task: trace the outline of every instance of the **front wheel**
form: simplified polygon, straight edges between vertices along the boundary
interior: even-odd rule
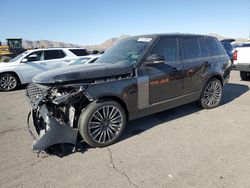
[[[3,91],[10,91],[15,89],[18,85],[18,80],[15,75],[7,73],[5,74],[0,75],[0,90]]]
[[[222,98],[223,88],[221,81],[216,78],[212,78],[206,83],[203,89],[199,102],[202,108],[207,109],[209,109],[217,107],[221,101]]]
[[[118,140],[122,133],[125,127],[126,123],[126,115],[123,109],[120,104],[114,101],[110,100],[105,100],[103,101],[94,101],[89,104],[82,112],[79,119],[78,125],[80,134],[83,138],[90,146],[97,147],[104,147],[112,144]]]

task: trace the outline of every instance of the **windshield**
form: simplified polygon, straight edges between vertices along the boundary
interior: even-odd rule
[[[84,64],[88,62],[90,59],[91,58],[81,58],[75,61],[70,65],[73,65]]]
[[[13,62],[24,57],[28,52],[26,52],[28,51],[24,52],[21,54],[10,60],[9,62]]]
[[[118,64],[132,65],[136,65],[139,61],[143,54],[147,49],[152,41],[153,38],[146,38],[140,37],[142,38],[137,37],[139,38],[133,38],[122,41],[115,45],[103,54],[100,58],[96,60],[96,63]]]

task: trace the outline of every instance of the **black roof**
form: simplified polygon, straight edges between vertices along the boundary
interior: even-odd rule
[[[128,37],[128,38],[132,38],[136,37],[134,38],[143,37],[153,37],[151,38],[162,36],[174,36],[179,37],[183,36],[196,37],[207,37],[216,38],[216,37],[209,35],[196,34],[184,33],[159,33],[155,34],[150,34],[140,35]]]

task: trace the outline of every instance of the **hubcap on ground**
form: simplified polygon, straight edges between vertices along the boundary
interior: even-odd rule
[[[17,82],[15,78],[15,77],[8,75],[4,76],[3,76],[0,81],[0,87],[5,90],[10,90],[15,88],[17,84]]]
[[[122,114],[120,110],[116,107],[114,106],[108,105],[100,108],[95,111],[90,119],[88,129],[90,135],[94,141],[100,143],[104,143],[109,142],[115,139],[118,135],[121,129],[123,122]]]
[[[220,83],[218,82],[220,81],[213,81],[209,83],[205,89],[204,95],[205,101],[205,102],[209,107],[213,107],[217,106],[220,102],[222,94],[222,87]]]

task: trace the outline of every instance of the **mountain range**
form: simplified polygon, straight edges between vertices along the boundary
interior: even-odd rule
[[[122,35],[122,36],[109,39],[102,43],[98,45],[85,45],[73,44],[64,42],[60,42],[47,40],[41,40],[35,41],[27,40],[23,40],[23,47],[26,49],[40,48],[59,47],[80,47],[85,48],[89,50],[98,50],[103,51],[108,49],[109,48],[118,41],[127,37],[130,37],[127,35]],[[216,37],[220,40],[227,38],[231,38],[232,37],[227,37],[213,33],[211,33],[207,34]],[[236,42],[246,42],[249,40],[246,38],[236,38]]]
[[[85,45],[73,44],[64,42],[60,42],[47,40],[37,40],[39,41],[23,40],[22,42],[23,48],[27,49],[42,48],[59,47],[79,47],[84,48],[90,50],[96,50],[105,51],[118,41],[127,37],[130,37],[127,35],[122,35],[122,36],[109,39],[102,43],[98,45]]]

